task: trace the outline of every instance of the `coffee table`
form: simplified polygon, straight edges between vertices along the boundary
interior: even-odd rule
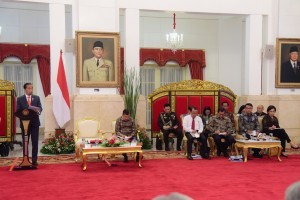
[[[281,161],[280,157],[282,149],[281,144],[281,142],[277,140],[258,141],[256,140],[236,140],[235,146],[236,154],[237,156],[238,154],[238,148],[242,148],[243,150],[244,162],[248,162],[247,161],[248,148],[278,148],[278,152],[277,156],[279,161]]]
[[[87,155],[92,154],[96,154],[101,156],[102,160],[103,160],[109,165],[107,166],[111,166],[111,164],[108,160],[107,162],[106,155],[109,154],[114,154],[133,153],[139,153],[139,160],[138,165],[141,169],[142,166],[141,163],[143,151],[142,153],[142,146],[140,145],[135,146],[107,147],[103,147],[99,145],[85,145],[84,147],[80,147],[80,152],[82,159],[82,168],[84,172],[87,168],[87,163],[86,159]]]

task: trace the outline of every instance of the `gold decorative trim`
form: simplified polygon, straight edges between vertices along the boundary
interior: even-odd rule
[[[171,108],[172,112],[175,112],[175,105],[176,107],[175,100],[175,96],[172,95],[171,97],[171,101],[172,103]]]
[[[169,92],[164,92],[160,94],[158,94],[155,96],[153,96],[153,101],[154,101],[159,98],[164,96],[168,96],[169,94]],[[148,98],[150,105],[151,103],[151,99]]]
[[[6,91],[0,91],[0,95],[5,95],[6,93]]]
[[[228,93],[223,92],[219,93],[222,95],[220,96],[224,96],[228,98],[232,101],[234,101],[234,100],[233,96],[228,94]]]
[[[219,101],[217,97],[215,95],[214,99],[215,97],[215,106],[214,104],[215,108],[215,115],[217,113],[219,106]]]
[[[176,95],[190,95],[188,96],[194,95],[198,95],[196,96],[202,95],[202,96],[206,95],[211,96],[209,95],[214,95],[214,92],[199,92],[185,91],[179,91],[181,92],[176,92]]]
[[[7,137],[9,138],[11,137],[12,125],[12,114],[11,110],[12,112],[11,96],[6,96],[7,100],[6,101],[7,105],[6,103],[7,107],[6,109],[7,115],[6,113],[7,119]]]
[[[0,90],[14,90],[15,86],[13,82],[8,81],[4,80],[0,80]]]
[[[221,90],[226,91],[234,95],[233,91],[227,87],[223,85],[207,81],[198,80],[192,79],[194,80],[186,80],[179,82],[167,84],[155,90],[154,90],[152,94],[148,95],[148,99],[162,92],[171,91],[184,91],[191,90],[189,91],[210,90],[214,91],[217,90]]]

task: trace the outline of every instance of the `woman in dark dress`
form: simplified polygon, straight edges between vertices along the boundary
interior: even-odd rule
[[[206,126],[209,122],[210,118],[212,117],[211,108],[209,106],[205,106],[201,115],[200,116],[202,120],[204,126]]]
[[[274,116],[276,112],[276,107],[272,105],[270,105],[267,109],[267,115],[265,115],[262,121],[263,125],[263,131],[269,135],[269,133],[273,133],[273,136],[279,138],[281,142],[282,150],[282,152],[286,152],[285,151],[286,142],[290,143],[291,147],[292,148],[297,149],[299,148],[296,144],[291,141],[288,135],[284,129],[280,128],[278,119]],[[286,155],[283,154],[281,155],[286,157]]]

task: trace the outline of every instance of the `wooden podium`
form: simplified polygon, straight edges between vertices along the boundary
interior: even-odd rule
[[[28,130],[30,122],[30,121],[36,113],[32,110],[28,109],[23,109],[25,110],[22,110],[15,112],[15,116],[19,118],[24,128],[24,132],[23,151],[23,160],[21,164],[20,165],[13,168],[15,170],[22,170],[33,169],[37,169],[37,166],[31,165],[33,164],[29,161],[28,150],[28,142],[29,144]]]

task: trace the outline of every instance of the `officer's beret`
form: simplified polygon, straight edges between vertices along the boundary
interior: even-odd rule
[[[93,46],[93,48],[98,47],[104,48],[103,47],[103,43],[100,41],[96,41]]]

